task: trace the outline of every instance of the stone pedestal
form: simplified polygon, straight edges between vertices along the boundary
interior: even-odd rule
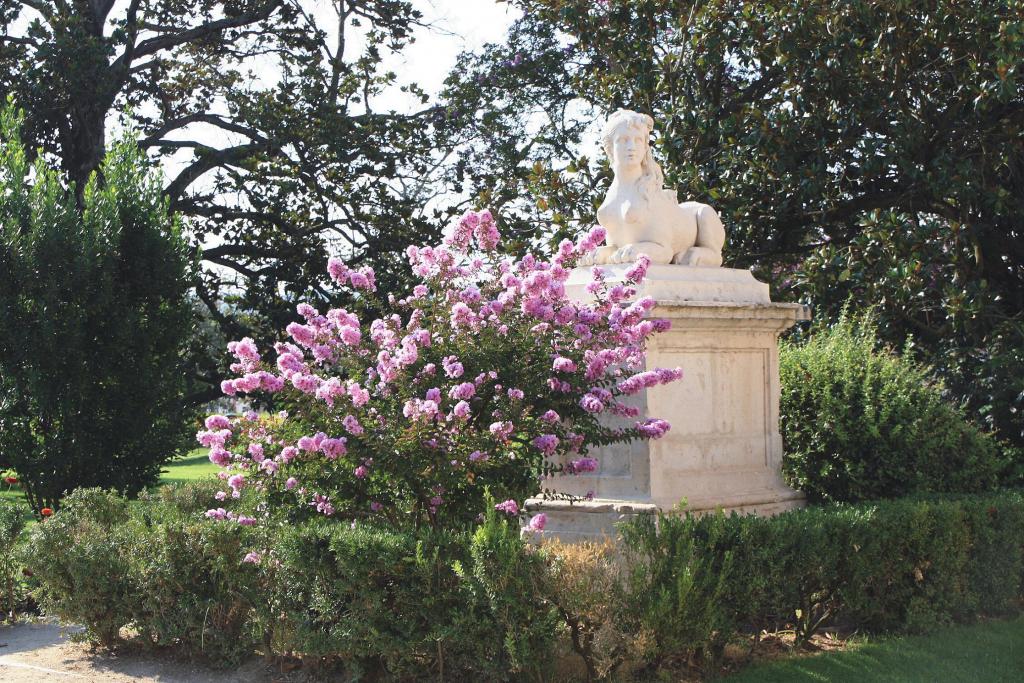
[[[677,510],[682,501],[689,511],[736,510],[768,515],[803,504],[802,494],[786,486],[781,475],[782,442],[779,430],[779,381],[777,336],[797,321],[809,319],[809,309],[799,304],[770,303],[767,284],[757,282],[747,270],[653,265],[638,296],[653,296],[659,303],[650,315],[671,320],[671,330],[653,337],[647,349],[648,367],[683,367],[683,379],[632,396],[643,417],[659,417],[671,423],[671,430],[660,440],[640,441],[597,449],[592,454],[599,460],[599,471],[584,476],[560,476],[548,483],[557,491],[582,496],[593,491],[593,500],[573,503],[559,500],[528,499],[527,511],[547,514],[547,533],[568,540],[614,535],[614,523],[632,514]],[[566,286],[571,298],[588,299],[583,287],[591,280],[589,269],[576,269]],[[610,284],[621,279],[628,265],[603,266]]]

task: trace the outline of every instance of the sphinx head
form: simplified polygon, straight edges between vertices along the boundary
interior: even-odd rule
[[[602,145],[617,178],[633,178],[641,187],[645,196],[661,189],[664,181],[664,175],[653,157],[649,141],[653,128],[653,119],[648,115],[620,108],[608,118],[602,133]]]

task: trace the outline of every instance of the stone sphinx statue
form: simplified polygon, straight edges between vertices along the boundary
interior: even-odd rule
[[[650,149],[649,138],[653,128],[653,119],[648,115],[626,110],[619,110],[609,117],[602,135],[603,146],[614,170],[614,179],[604,201],[598,209],[598,222],[607,232],[606,244],[591,254],[584,265],[593,264],[633,263],[640,254],[646,254],[654,264],[673,264],[716,267],[722,264],[721,252],[725,239],[724,227],[716,211],[708,205],[696,202],[677,203],[674,191],[664,188],[664,176]]]

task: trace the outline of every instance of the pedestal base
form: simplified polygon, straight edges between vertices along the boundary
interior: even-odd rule
[[[665,510],[653,503],[627,500],[596,499],[571,503],[563,500],[527,499],[525,509],[529,516],[544,512],[546,518],[544,536],[567,542],[598,541],[605,539],[615,539],[618,534],[617,525],[640,515],[661,513],[670,514],[707,514],[721,510],[726,513],[751,514],[768,516],[804,506],[804,497],[800,492],[789,490],[779,491],[766,491],[761,495],[750,495],[747,501],[736,500],[729,504],[701,508],[688,506]]]
[[[650,316],[669,319],[672,328],[651,338],[647,350],[647,367],[683,368],[683,379],[629,397],[642,418],[655,417],[667,420],[672,428],[662,439],[616,444],[591,451],[598,462],[598,471],[588,475],[558,477],[545,483],[550,490],[578,497],[592,496],[593,500],[571,504],[565,500],[527,500],[529,513],[545,512],[547,519],[546,533],[569,540],[614,535],[614,523],[635,514],[678,511],[681,501],[692,513],[718,510],[771,514],[802,505],[803,495],[787,486],[781,476],[782,440],[779,431],[779,381],[777,336],[797,321],[810,319],[805,305],[768,302],[767,286],[754,280],[749,272],[726,269],[661,266],[651,268],[637,296],[652,295],[658,302]],[[571,297],[586,300],[585,284],[590,272],[576,269],[566,284]],[[608,425],[615,427],[631,427],[634,421],[607,415]],[[606,280],[615,281],[622,267],[606,267]]]

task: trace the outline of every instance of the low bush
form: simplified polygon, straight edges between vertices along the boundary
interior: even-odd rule
[[[646,655],[646,644],[652,641],[648,634],[637,632],[635,620],[630,618],[625,587],[626,568],[613,541],[607,540],[601,543],[589,542],[571,544],[550,540],[543,543],[543,552],[549,564],[543,594],[556,607],[566,630],[567,647],[583,660],[588,681],[602,680],[614,676],[627,662],[643,660]]]
[[[512,671],[530,673],[536,678],[550,656],[557,619],[557,612],[543,597],[543,586],[545,578],[545,564],[542,557],[521,540],[518,522],[496,513],[493,500],[489,499],[485,520],[474,532],[471,547],[473,590],[479,596],[485,597],[490,612],[489,616],[497,629]]]
[[[115,493],[94,489],[79,489],[66,498],[61,510],[31,530],[23,561],[40,583],[35,595],[44,611],[66,622],[84,625],[86,640],[111,648],[123,639],[122,629],[128,628],[137,635],[136,641],[152,646],[177,646],[188,656],[204,658],[213,663],[231,664],[254,648],[247,634],[250,595],[258,586],[255,570],[242,562],[250,533],[245,527],[208,524],[196,513],[183,513],[172,504],[133,505]]]
[[[464,533],[418,532],[314,522],[292,529],[286,528],[262,564],[275,574],[273,612],[263,616],[274,653],[300,653],[305,660],[341,669],[354,678],[374,680],[501,680],[545,660],[546,649],[554,636],[554,618],[534,597],[538,594],[531,582],[539,580],[541,565],[518,538],[518,530],[502,520],[492,519],[473,537]]]
[[[980,615],[1003,615],[1018,610],[1024,593],[1024,495],[1014,492],[951,498],[913,499],[797,510],[772,517],[709,515],[637,519],[624,527],[624,540],[634,568],[627,604],[636,606],[640,627],[655,633],[656,649],[651,661],[656,665],[667,657],[714,655],[723,643],[737,632],[759,632],[762,628],[791,623],[801,644],[825,624],[838,624],[873,632],[920,632],[954,621],[969,621]]]
[[[109,647],[130,636],[149,646],[174,646],[184,655],[227,666],[262,647],[265,655],[297,657],[312,668],[363,680],[550,680],[555,655],[571,650],[583,659],[587,680],[604,680],[684,662],[703,668],[713,665],[731,638],[789,626],[802,644],[826,624],[877,632],[922,632],[947,623],[1016,612],[1024,595],[1024,495],[1016,492],[970,496],[919,498],[797,510],[770,518],[732,515],[643,517],[623,526],[623,546],[543,544],[530,547],[506,516],[491,512],[473,532],[391,528],[363,522],[352,525],[318,519],[296,526],[225,525],[202,519],[200,491],[181,489],[135,502],[96,489],[74,492],[61,510],[31,530],[24,560],[39,580],[38,596],[47,613],[86,626],[89,640]]]
[[[95,489],[80,489],[66,498],[61,511],[37,525],[30,532],[23,562],[41,583],[35,597],[43,610],[65,622],[84,625],[86,639],[110,648],[118,641],[120,628],[131,622],[133,593],[129,575],[129,560],[137,552],[138,542],[125,526],[129,518],[128,502],[115,494]]]
[[[702,658],[716,659],[734,627],[732,616],[726,605],[726,598],[732,580],[733,554],[722,535],[731,531],[726,524],[710,520],[697,529],[668,519],[658,527],[651,517],[644,517],[623,529],[623,539],[632,571],[628,581],[629,603],[636,619],[654,638],[654,646],[651,651],[654,667],[658,666],[663,658],[684,653]]]
[[[930,376],[929,369],[880,345],[873,320],[869,314],[858,317],[843,316],[834,326],[816,330],[805,344],[783,343],[780,348],[781,428],[785,445],[784,472],[793,485],[806,493],[810,501],[848,502],[897,497],[923,492],[967,493],[993,490],[1009,467],[996,439],[970,423],[961,408],[944,397],[943,386]]]
[[[252,605],[263,598],[258,572],[245,558],[255,533],[242,527],[210,524],[194,513],[183,514],[171,505],[157,506],[133,506],[133,523],[123,530],[141,543],[129,564],[129,581],[132,588],[131,623],[139,638],[156,647],[174,646],[193,656],[226,666],[236,663],[253,652],[255,643],[250,616]]]
[[[46,612],[66,622],[85,625],[85,639],[109,648],[129,638],[150,647],[175,647],[181,654],[226,667],[263,648],[266,655],[297,656],[318,668],[342,669],[349,676],[374,680],[436,679],[502,681],[533,669],[548,659],[558,619],[553,607],[542,598],[544,559],[519,538],[518,526],[492,513],[475,533],[403,530],[316,520],[295,527],[227,525],[206,520],[199,511],[200,488],[188,485],[130,502],[113,493],[92,489],[77,490],[66,499],[62,509],[32,530],[24,561],[39,578],[38,598]]]

